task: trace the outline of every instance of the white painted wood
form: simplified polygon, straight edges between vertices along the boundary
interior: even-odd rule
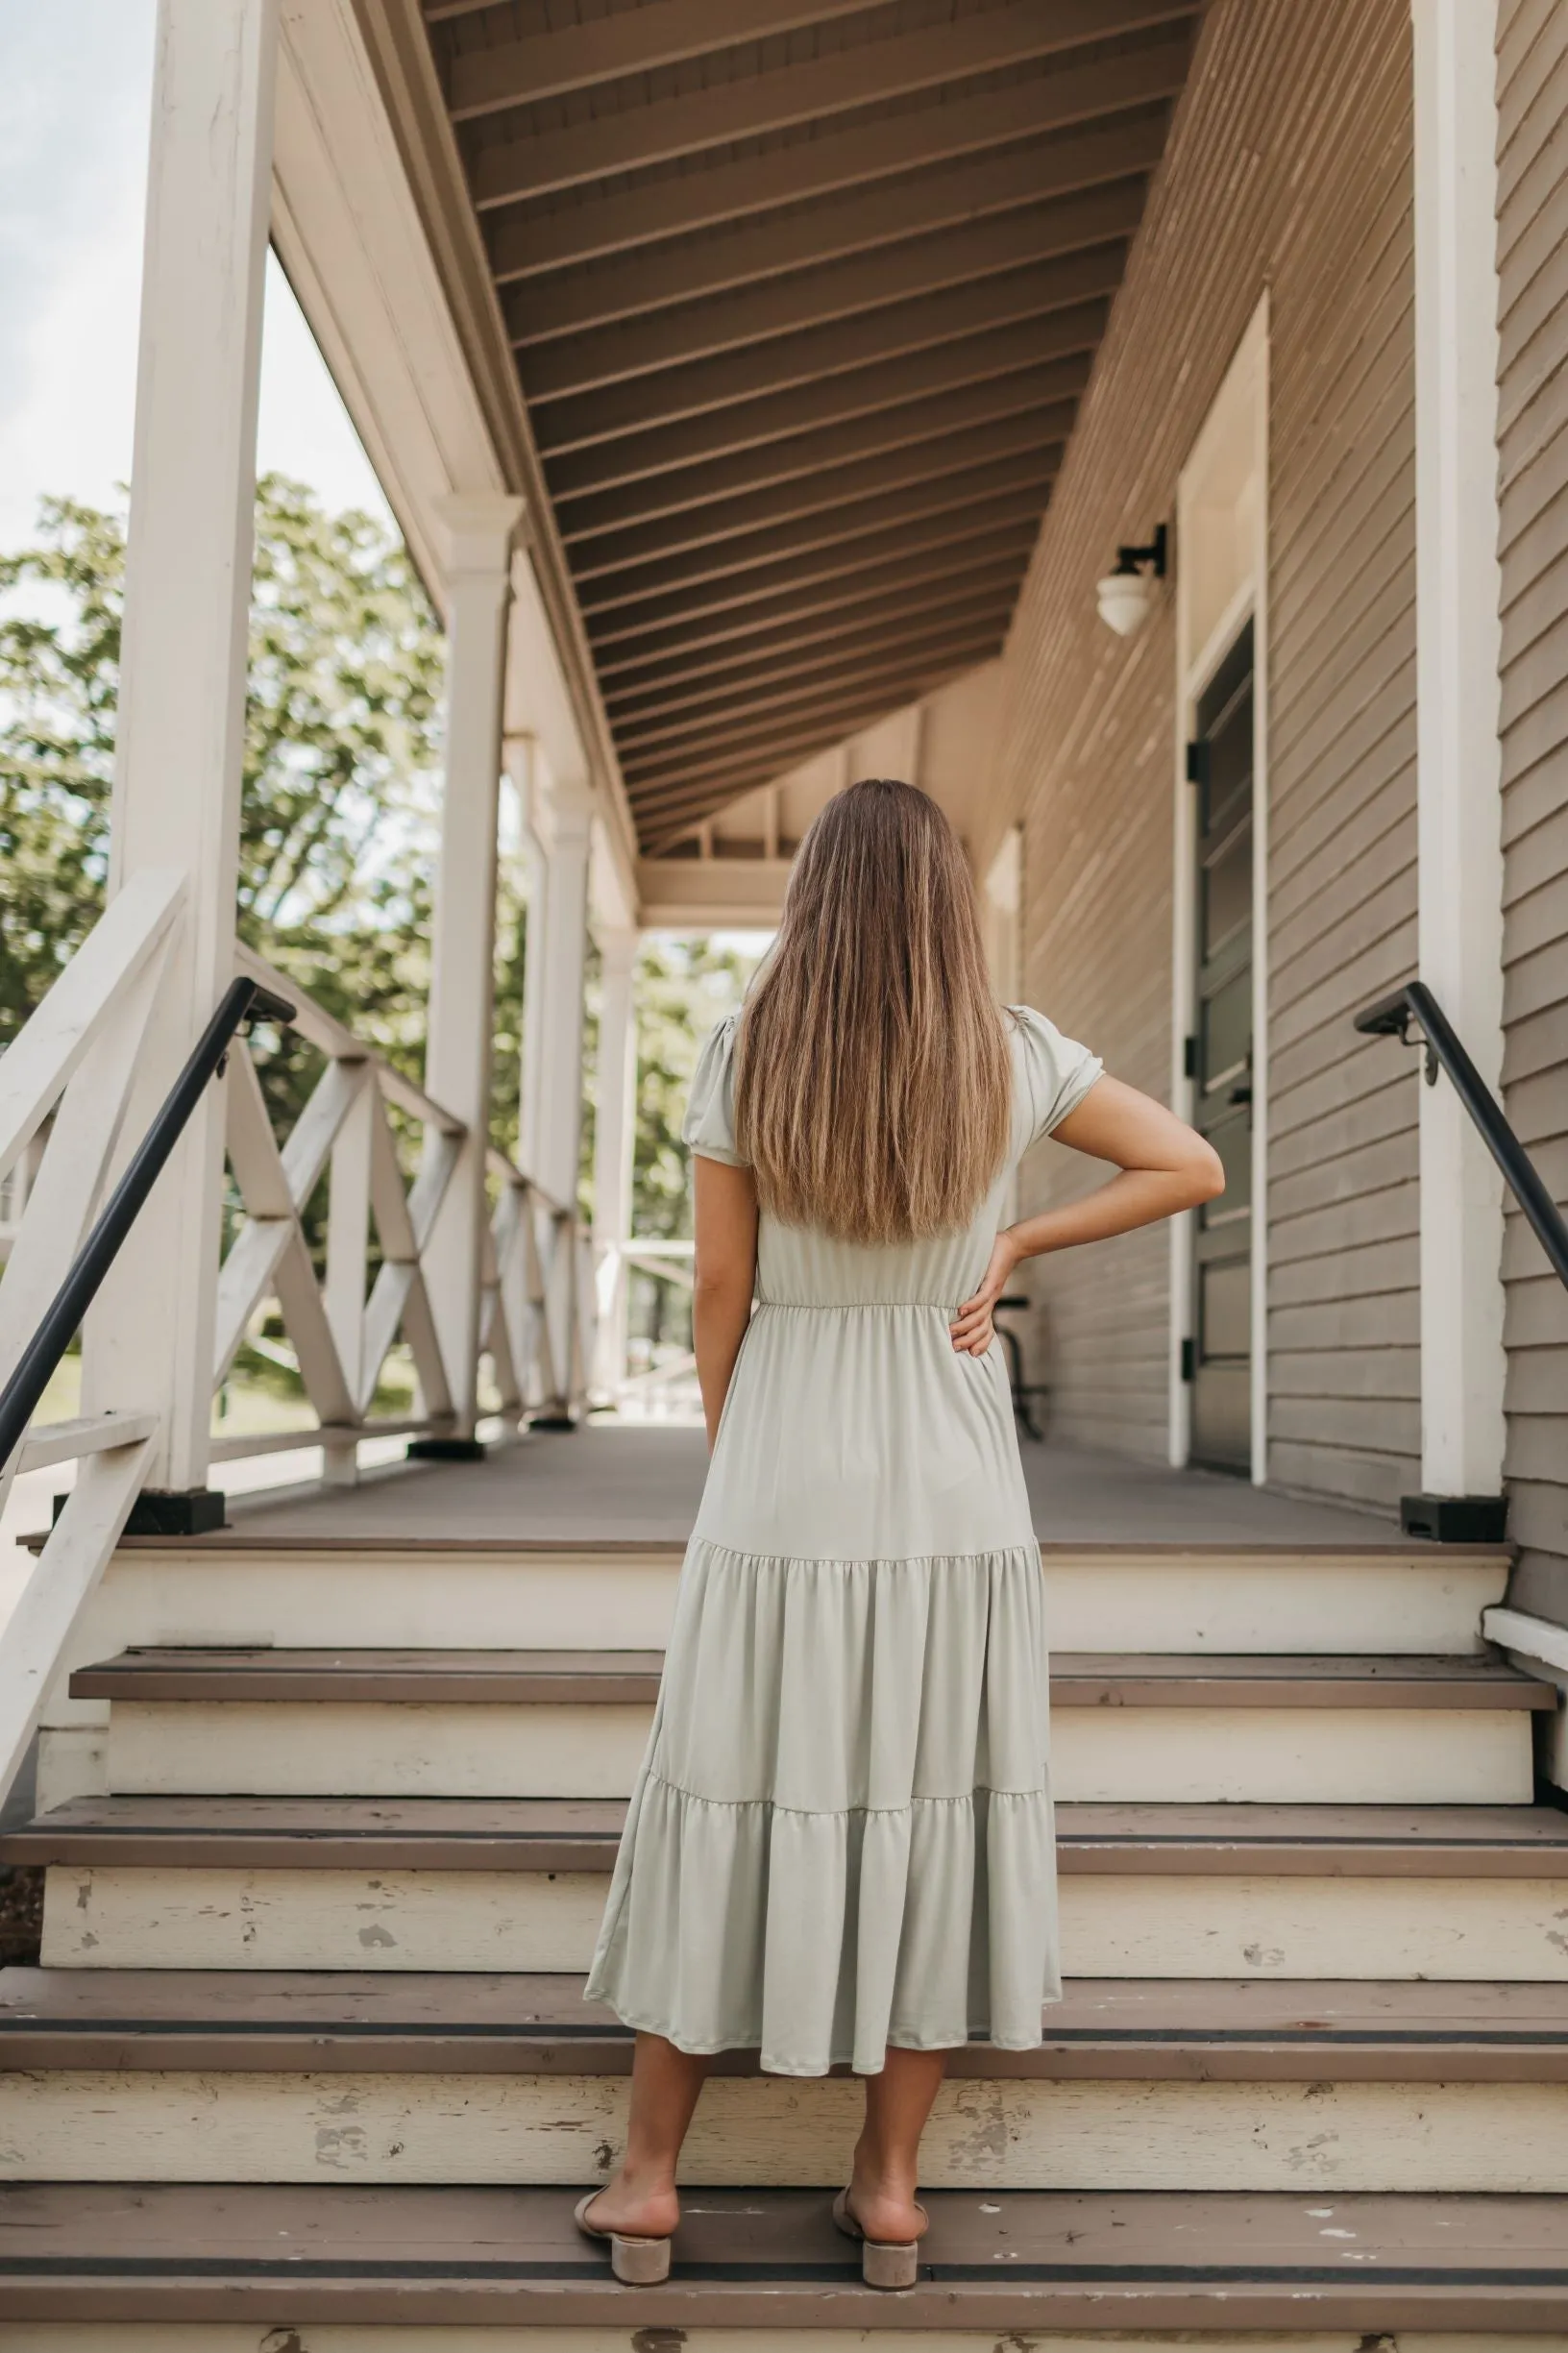
[[[110,1788],[124,1793],[474,1797],[625,1797],[630,1794],[652,1725],[651,1704],[419,1705],[317,1702],[142,1702],[121,1699],[110,1706]],[[1056,1707],[1052,1719],[1052,1780],[1059,1801],[1085,1802],[1529,1803],[1533,1791],[1531,1719],[1521,1710]]]
[[[1251,2330],[1129,2331],[1114,2324],[1091,2333],[1035,2330],[999,2341],[995,2330],[882,2326],[873,2331],[845,2328],[716,2330],[683,2325],[678,2350],[671,2341],[671,2353],[1117,2353],[1117,2349],[1180,2348],[1180,2353],[1506,2353],[1507,2346],[1524,2344],[1530,2353],[1568,2353],[1568,2333],[1534,2334],[1524,2340],[1462,2334],[1400,2331],[1396,2346],[1357,2332],[1310,2330],[1262,2334]],[[7,2331],[7,2353],[295,2353],[282,2333],[257,2338],[255,2326],[11,2321]],[[628,2353],[626,2329],[528,2325],[526,2329],[432,2325],[407,2318],[396,2330],[395,2353]],[[389,2353],[386,2329],[317,2323],[297,2335],[299,2353]],[[658,2333],[640,2331],[647,2353],[658,2353]]]
[[[18,1451],[18,1470],[25,1471],[47,1467],[93,1454],[110,1451],[155,1434],[156,1417],[149,1411],[79,1417],[31,1427]]]
[[[537,1096],[532,1119],[537,1147],[528,1170],[554,1203],[567,1207],[576,1199],[581,1112],[582,1018],[589,878],[595,801],[589,793],[560,781],[535,759],[531,817],[546,852]]]
[[[1568,2145],[1561,2086],[1333,2082],[1311,2083],[962,2080],[945,2085],[921,2141],[921,2183],[932,2189],[1563,2194],[1568,2188]],[[41,2071],[0,2074],[0,2181],[72,2180],[569,2185],[602,2178],[625,2141],[628,2080],[605,2075]],[[717,2077],[706,2085],[681,2161],[681,2179],[702,2185],[812,2187],[847,2173],[864,2109],[863,2086],[849,2078]]]
[[[1488,1086],[1499,1089],[1503,1055],[1503,953],[1496,391],[1497,367],[1495,0],[1413,0],[1419,968]],[[1443,1078],[1420,1094],[1420,1256],[1423,1487],[1433,1494],[1500,1494],[1504,1437],[1503,1181],[1449,1083]]]
[[[522,500],[491,491],[451,495],[441,502],[448,647],[446,751],[426,1063],[427,1083],[466,1128],[426,1253],[426,1277],[458,1437],[472,1437],[476,1422],[481,1267],[487,1210],[484,1190],[490,1105],[498,814],[502,751],[502,686],[512,537],[522,512]]]
[[[594,1387],[601,1394],[613,1396],[626,1370],[626,1280],[622,1249],[631,1233],[637,1049],[633,983],[640,937],[634,928],[602,926],[599,929],[600,994],[595,1101],[593,1242],[597,1258],[596,1280],[598,1321]]]
[[[129,993],[167,935],[184,895],[184,874],[179,868],[146,869],[131,879],[108,908],[0,1061],[0,1176],[8,1175],[80,1065],[109,1008]]]
[[[1535,1760],[1538,1773],[1559,1789],[1568,1789],[1568,1630],[1503,1606],[1485,1611],[1484,1624],[1488,1639],[1502,1646],[1510,1662],[1539,1679],[1555,1683],[1562,1696],[1555,1715],[1537,1720]]]
[[[45,1896],[44,1966],[433,1971],[585,1971],[591,1959],[609,1882],[604,1873],[51,1869]],[[1066,1873],[1061,1881],[1064,1966],[1069,1974],[1130,1977],[1411,1979],[1568,1982],[1568,1879],[1252,1876]]]
[[[86,1724],[62,1728],[41,1727],[37,1736],[34,1810],[40,1815],[76,1798],[103,1795],[108,1786],[106,1724]]]
[[[114,1548],[146,1471],[156,1439],[149,1435],[111,1451],[91,1453],[83,1459],[72,1490],[0,1633],[0,1795],[9,1789],[37,1727],[49,1686],[80,1615]]]
[[[128,1132],[142,1133],[233,976],[261,313],[271,166],[278,0],[160,0],[157,36],[134,459],[110,843],[110,897],[146,869],[185,873],[187,896],[137,1071]],[[136,1249],[122,1253],[87,1322],[83,1410],[154,1407],[161,1427],[146,1465],[155,1486],[202,1486],[208,1463],[215,1275],[220,1234],[223,1102],[215,1086],[203,1097],[139,1220]]]
[[[328,1207],[327,1268],[322,1296],[327,1321],[349,1393],[358,1403],[363,1403],[368,1250],[370,1245],[372,1152],[378,1105],[373,1090],[362,1089],[346,1115],[332,1144]],[[324,1447],[323,1475],[329,1484],[354,1484],[357,1479],[357,1447],[352,1440],[338,1440]]]

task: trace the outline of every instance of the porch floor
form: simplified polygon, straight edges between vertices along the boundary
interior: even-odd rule
[[[571,1433],[536,1433],[492,1449],[482,1464],[402,1463],[367,1472],[355,1489],[299,1487],[231,1499],[232,1530],[204,1541],[426,1542],[539,1540],[685,1542],[699,1500],[706,1456],[700,1429],[603,1422]],[[1214,1474],[1178,1471],[1121,1456],[1049,1442],[1022,1447],[1037,1532],[1045,1543],[1410,1547],[1391,1521],[1347,1507],[1294,1499]]]

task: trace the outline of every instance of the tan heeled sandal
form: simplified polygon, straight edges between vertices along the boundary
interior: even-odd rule
[[[671,2267],[671,2240],[667,2237],[629,2236],[597,2225],[588,2218],[588,2209],[600,2193],[598,2189],[589,2191],[576,2206],[574,2220],[586,2237],[609,2243],[611,2270],[616,2279],[626,2285],[654,2285],[667,2281]]]
[[[860,2243],[862,2251],[862,2276],[867,2287],[892,2291],[912,2289],[918,2282],[919,2242],[879,2242],[868,2238],[848,2207],[848,2188],[844,2189],[833,2202],[832,2218],[836,2227],[847,2237]],[[924,2207],[917,2207],[924,2218]]]

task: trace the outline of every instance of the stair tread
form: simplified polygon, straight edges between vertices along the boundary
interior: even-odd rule
[[[647,2291],[613,2284],[603,2253],[575,2231],[571,2190],[320,2186],[293,2187],[47,2184],[0,2188],[0,2319],[278,2319],[282,2292],[290,2322],[503,2321],[612,2326],[879,2325],[1015,2329],[1021,2325],[1301,2328],[1316,2318],[1347,2329],[1560,2327],[1568,2287],[1568,2197],[1544,2195],[944,2191],[933,2193],[919,2285],[894,2305],[859,2283],[857,2253],[831,2226],[829,2189],[689,2191],[670,2282]]]
[[[0,1863],[136,1868],[152,1865],[248,1869],[609,1870],[625,1815],[625,1800],[388,1798],[122,1795],[78,1798],[0,1835]],[[1553,1805],[1409,1806],[1237,1803],[1068,1803],[1057,1809],[1059,1865],[1065,1873],[1147,1871],[1237,1874],[1568,1876],[1568,1811]]]
[[[316,1702],[376,1703],[651,1703],[657,1692],[663,1654],[653,1651],[203,1648],[138,1647],[76,1670],[69,1680],[72,1697],[142,1701]],[[1058,1654],[1051,1662],[1051,1696],[1055,1705],[1484,1708],[1551,1709],[1558,1702],[1556,1687],[1490,1656],[1399,1656]]]
[[[603,2004],[585,2002],[580,1973],[472,1974],[35,1969],[0,1970],[0,2069],[318,2071],[596,2073],[629,2072],[632,2036]],[[1061,2002],[1047,2007],[1041,2049],[1004,2052],[978,2042],[953,2053],[948,2071],[955,2076],[1134,2075],[1148,2078],[1317,2080],[1327,2069],[1335,2079],[1568,2081],[1568,1985],[1350,1981],[1163,1980],[1070,1979]],[[729,2052],[719,2062],[722,2072],[755,2073],[755,2053]]]

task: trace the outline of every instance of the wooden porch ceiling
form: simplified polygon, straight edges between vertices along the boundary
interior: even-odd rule
[[[1198,0],[431,0],[426,19],[645,851],[655,852],[752,787],[999,650],[1188,61]]]

